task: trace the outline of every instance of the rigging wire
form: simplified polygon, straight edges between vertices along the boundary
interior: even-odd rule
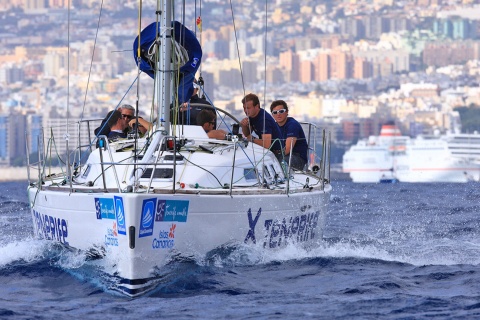
[[[70,28],[71,20],[70,16],[71,12],[70,0],[69,0],[68,5],[68,13],[67,36],[68,40],[67,41],[68,45],[67,58],[67,123],[69,122],[70,116],[70,102],[69,104],[70,98],[70,59],[70,51],[71,47],[70,34]],[[67,175],[70,186],[70,193],[72,189],[71,169],[70,164],[70,158],[69,143],[68,145],[70,135],[69,130],[69,126],[67,126],[66,132],[64,136],[65,137],[66,149]]]
[[[232,24],[233,22],[235,40],[239,65],[241,78],[243,91],[243,96],[247,95],[246,94],[245,85],[244,81],[243,70],[241,62],[240,52],[239,49],[237,33],[235,21],[234,12],[233,7],[232,0],[230,0],[231,13],[232,17]]]
[[[230,5],[232,18],[232,22],[234,29],[234,33],[236,46],[239,65],[241,79],[242,83],[243,92],[243,96],[245,99],[246,94],[244,78],[243,71],[240,54],[238,40],[236,27],[234,13],[233,7],[232,0],[230,0]],[[250,134],[252,137],[252,149],[253,147],[253,134],[252,136],[253,131],[252,127],[250,124],[250,119],[247,115],[248,122],[248,126],[250,130]],[[261,183],[260,178],[257,172],[257,178],[259,183]],[[253,154],[254,162],[256,162],[256,157],[254,152]],[[245,100],[245,104],[246,106],[246,102]]]
[[[100,24],[103,8],[103,0],[102,0],[100,5],[100,9],[97,23],[97,27],[94,42],[90,64],[88,75],[86,88],[84,98],[83,107],[81,115],[81,120],[83,120],[86,104],[87,96],[89,88],[90,79],[92,71],[93,64],[96,47],[98,35]]]
[[[267,73],[267,53],[268,25],[268,0],[265,0],[265,30],[264,49],[264,106],[266,103],[266,99]]]
[[[142,7],[142,0],[139,0],[138,17],[138,37],[137,60],[137,71],[138,73],[137,80],[138,78],[137,85],[136,99],[135,106],[135,110],[136,128],[137,134],[135,134],[134,151],[133,172],[136,172],[136,160],[138,159],[137,155],[138,135],[138,123],[139,123],[138,119],[139,109],[140,80],[139,73],[140,75],[141,45],[141,29]]]

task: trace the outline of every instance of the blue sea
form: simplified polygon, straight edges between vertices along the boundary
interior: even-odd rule
[[[0,319],[289,319],[305,318],[324,319],[437,319],[480,318],[480,189],[478,184],[356,184],[344,181],[335,181],[323,241],[317,249],[307,252],[291,246],[275,253],[243,246],[217,249],[215,259],[178,259],[165,268],[162,281],[155,290],[142,297],[130,299],[115,292],[102,272],[101,261],[88,259],[49,242],[33,238],[25,182],[0,183],[0,303]]]

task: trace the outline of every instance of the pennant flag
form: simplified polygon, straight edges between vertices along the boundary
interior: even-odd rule
[[[196,23],[197,27],[200,32],[202,31],[202,20],[200,16],[198,18],[197,16]]]

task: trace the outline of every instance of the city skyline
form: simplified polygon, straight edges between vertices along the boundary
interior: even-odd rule
[[[375,117],[377,122],[395,117],[402,121],[410,134],[429,129],[457,130],[459,116],[452,113],[454,107],[478,103],[478,88],[479,23],[470,16],[472,11],[480,11],[476,1],[407,1],[402,8],[388,1],[333,1],[318,5],[313,1],[298,2],[277,0],[267,11],[271,28],[264,32],[265,8],[257,1],[244,1],[243,5],[235,8],[237,32],[227,23],[229,7],[207,0],[202,10],[202,32],[196,30],[204,51],[202,72],[208,97],[217,105],[237,114],[241,114],[240,100],[245,92],[258,92],[265,107],[273,100],[281,98],[288,101],[293,116],[336,128],[334,138],[352,142],[379,129],[361,130],[352,136],[344,127],[347,122],[360,123]],[[44,127],[48,119],[65,118],[68,104],[70,120],[101,116],[121,102],[122,93],[132,85],[136,77],[135,64],[129,48],[137,31],[136,19],[123,18],[125,12],[135,12],[134,1],[128,1],[124,7],[117,3],[106,5],[103,21],[110,26],[106,29],[99,29],[96,43],[94,39],[97,21],[91,17],[98,1],[74,1],[76,8],[72,15],[70,47],[66,46],[66,36],[64,32],[58,37],[58,27],[65,31],[65,1],[1,1],[4,35],[0,52],[0,80],[4,85],[1,91],[1,113],[8,119],[12,113],[41,115]],[[141,113],[148,115],[151,107],[148,98],[150,91],[140,92]],[[26,36],[8,37],[16,29],[27,30],[35,22],[39,31],[32,30]],[[401,85],[418,83],[422,95],[412,94]],[[190,8],[186,15],[187,26],[195,29],[194,9]],[[125,97],[128,103],[135,104],[136,91]],[[0,157],[9,163],[11,158],[0,147]],[[423,90],[421,83],[436,86],[433,91]],[[460,94],[467,97],[459,102],[450,97]],[[32,132],[28,121],[24,121],[26,131]],[[464,65],[460,71],[450,64]],[[8,149],[8,139],[4,138],[4,149]],[[14,5],[25,5],[23,12]],[[67,75],[71,84],[67,91]],[[424,115],[431,112],[433,120]],[[140,77],[141,84],[149,80]],[[238,59],[242,66],[242,80]]]

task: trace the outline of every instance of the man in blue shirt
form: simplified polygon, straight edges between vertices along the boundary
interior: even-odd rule
[[[128,128],[128,121],[132,119],[128,116],[123,114],[118,110],[114,110],[108,121],[108,125],[110,129],[110,133],[108,135],[108,139],[112,141],[119,140],[117,139],[123,138],[127,138],[127,134],[125,133],[125,129]]]
[[[281,139],[281,133],[279,128],[272,116],[260,108],[259,97],[251,93],[245,96],[242,100],[244,110],[247,116],[240,123],[244,136],[250,141],[265,148],[270,149],[276,156],[281,155],[282,146]],[[253,130],[259,138],[255,139],[251,134]]]
[[[291,161],[290,166],[295,169],[299,170],[303,170],[308,161],[307,155],[308,153],[308,146],[304,132],[299,122],[293,118],[288,116],[288,107],[286,102],[282,100],[275,100],[270,107],[271,112],[281,131],[283,141],[285,146],[284,153],[284,158],[287,163],[289,162],[291,152]]]

